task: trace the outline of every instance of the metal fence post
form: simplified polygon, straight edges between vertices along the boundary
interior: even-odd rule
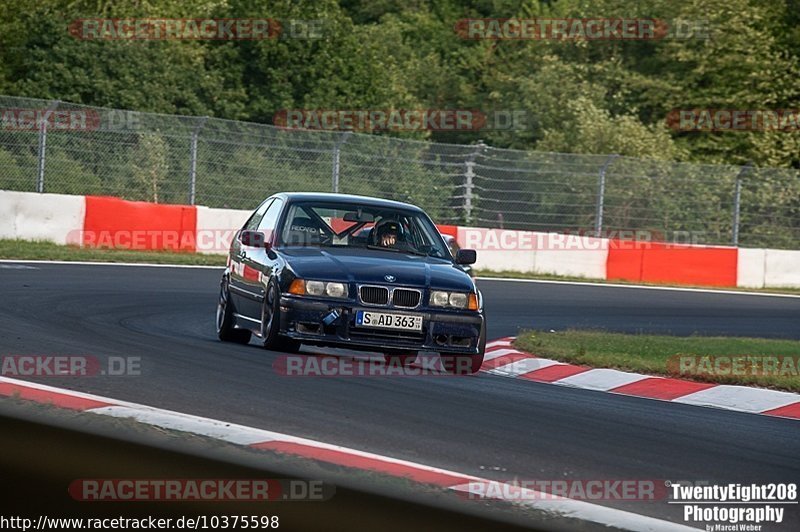
[[[482,140],[476,144],[476,150],[471,153],[465,164],[466,168],[465,172],[465,176],[463,203],[463,207],[465,215],[465,223],[470,224],[472,220],[472,214],[473,206],[472,202],[474,198],[474,178],[476,175],[474,171],[475,164],[475,160],[486,147]]]
[[[192,132],[191,136],[190,149],[189,187],[188,201],[189,205],[194,205],[196,200],[196,177],[197,155],[197,147],[200,130],[204,127],[208,117],[204,116]]]
[[[472,203],[474,184],[474,161],[468,161],[466,164],[465,181],[464,206],[465,216],[465,220],[467,224],[471,224],[472,212]]]
[[[752,160],[745,165],[741,168],[736,177],[735,183],[733,217],[732,238],[732,245],[738,248],[739,240],[740,218],[741,196],[741,184],[743,176],[749,172],[753,166]]]
[[[603,229],[604,205],[606,182],[606,173],[608,168],[613,161],[620,156],[617,154],[611,154],[604,163],[599,172],[598,181],[598,188],[596,208],[595,227],[595,232],[597,237],[600,237]]]
[[[340,154],[341,146],[345,143],[352,132],[350,131],[345,131],[338,140],[334,144],[333,156],[332,179],[332,190],[335,194],[339,192],[340,166]]]
[[[46,148],[47,124],[51,113],[57,108],[60,103],[60,99],[50,103],[39,123],[38,149],[37,152],[37,181],[36,192],[40,193],[44,193],[45,180],[44,180]]]

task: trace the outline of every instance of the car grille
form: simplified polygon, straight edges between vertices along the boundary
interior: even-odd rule
[[[361,302],[368,305],[385,306],[390,306],[400,308],[416,308],[421,303],[421,291],[416,289],[399,288],[370,285],[359,286],[359,294]]]
[[[388,288],[372,286],[362,286],[360,289],[360,297],[362,302],[366,304],[377,305],[384,305],[388,304],[389,292]]]
[[[392,304],[397,307],[415,308],[419,304],[421,296],[420,292],[415,290],[410,290],[398,288],[393,291]]]

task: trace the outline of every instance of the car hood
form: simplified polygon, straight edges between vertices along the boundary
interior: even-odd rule
[[[285,248],[280,250],[292,271],[300,278],[363,283],[390,284],[401,286],[430,287],[437,289],[469,291],[474,290],[474,283],[468,274],[448,260],[431,257],[425,257],[396,252],[367,249],[341,248],[326,247],[320,248],[307,247],[303,248]],[[395,276],[394,280],[390,283],[385,279],[387,275]]]

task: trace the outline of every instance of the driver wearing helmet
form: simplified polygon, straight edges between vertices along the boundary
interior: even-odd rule
[[[402,231],[400,226],[396,221],[382,221],[376,229],[376,242],[378,246],[396,248]]]

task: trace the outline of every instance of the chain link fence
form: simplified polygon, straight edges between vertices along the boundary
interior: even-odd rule
[[[63,102],[0,96],[0,189],[73,194],[99,194],[152,202],[200,204],[212,207],[252,209],[266,196],[278,191],[329,191],[383,197],[418,204],[438,222],[498,228],[608,235],[641,230],[669,241],[800,249],[800,176],[797,170],[680,163],[615,156],[532,152],[494,148],[480,143],[471,145],[443,144],[340,131],[304,131],[214,118],[165,115],[83,106]]]

